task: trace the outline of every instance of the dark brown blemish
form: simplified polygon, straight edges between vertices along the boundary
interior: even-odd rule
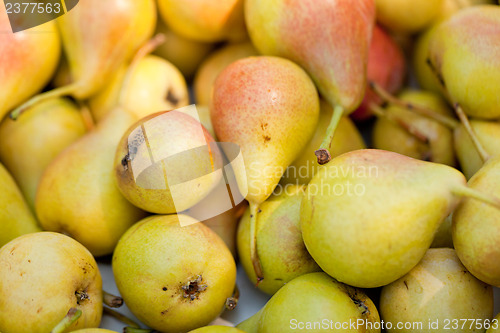
[[[172,89],[169,89],[166,98],[166,100],[175,106],[176,105],[179,103],[179,98],[177,98],[174,94]]]
[[[403,282],[407,290],[409,290],[409,288],[406,280],[403,281]]]
[[[162,289],[163,291],[167,291],[168,290],[167,287],[163,287]]]
[[[199,298],[199,296],[202,292],[206,290],[208,286],[207,285],[202,283],[203,281],[202,277],[203,276],[199,275],[194,279],[189,281],[180,288],[184,291],[183,298],[188,298],[192,301]]]
[[[166,310],[161,311],[161,315],[165,315],[168,311],[168,309]]]
[[[81,303],[79,303],[90,299],[86,291],[87,290],[78,290],[74,292],[77,299],[77,304],[80,305],[81,305]]]
[[[272,138],[266,135],[264,135],[263,138],[265,143],[269,142],[271,139]]]
[[[268,125],[268,123],[261,123],[261,128],[263,131],[267,129]]]
[[[128,163],[130,160],[130,156],[128,153],[121,161],[121,165],[123,166],[125,170],[128,170]]]
[[[28,259],[28,263],[31,263],[31,260]]]

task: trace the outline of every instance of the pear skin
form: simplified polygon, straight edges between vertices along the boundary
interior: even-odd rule
[[[218,325],[215,325],[211,326],[207,326],[190,331],[189,333],[245,333],[245,332],[241,330],[234,327],[222,326]]]
[[[474,200],[465,199],[453,214],[453,223],[452,230],[453,242],[458,256],[464,265],[474,276],[483,281],[494,286],[500,287],[500,250],[498,246],[498,239],[500,239],[500,211],[496,208],[485,205]],[[496,156],[487,162],[469,181],[469,187],[500,197],[500,156]]]
[[[17,237],[25,234],[37,232],[41,230],[35,218],[29,208],[20,190],[12,177],[0,162],[0,188],[2,189],[0,203],[0,247]]]
[[[439,22],[448,18],[455,14],[457,12],[467,7],[476,5],[487,4],[492,4],[496,2],[493,0],[444,0],[439,14],[434,21]]]
[[[115,183],[113,168],[113,163],[115,151],[121,137],[126,130],[138,118],[121,109],[117,108],[110,113],[95,129],[79,139],[60,154],[49,165],[42,176],[37,193],[35,202],[36,212],[42,226],[46,230],[61,232],[71,236],[88,248],[93,255],[100,256],[111,253],[123,233],[133,224],[144,217],[146,213],[132,205],[123,197]]]
[[[174,31],[180,35],[190,39],[205,42],[216,42],[228,40],[243,40],[246,36],[246,32],[243,11],[243,0],[222,0],[218,1],[204,0],[186,0],[182,1],[168,0],[158,0],[158,6],[161,17],[168,26]]]
[[[39,232],[18,237],[7,244],[0,249],[0,291],[2,298],[0,305],[0,331],[4,333],[43,333],[50,332],[65,316],[70,308],[75,308],[82,311],[81,317],[64,332],[85,328],[98,327],[101,321],[103,300],[102,287],[102,281],[98,266],[94,258],[86,248],[76,241],[64,235],[50,232]]]
[[[12,31],[6,11],[2,10],[0,14],[0,64],[0,106],[0,120],[3,119],[6,113],[38,92],[46,85],[54,73],[57,67],[61,52],[61,45],[60,36],[55,23],[50,22],[25,30],[14,33]],[[0,7],[5,8],[4,0]]]
[[[374,125],[373,134],[373,143],[375,148],[392,151],[415,158],[444,164],[455,167],[456,163],[453,141],[453,133],[452,129],[433,120],[415,113],[410,110],[394,105],[389,105],[385,110],[389,117],[396,119],[396,123],[385,116],[379,117]],[[402,100],[420,106],[425,107],[437,113],[452,117],[453,115],[445,101],[438,95],[427,91],[411,90],[405,90],[398,96]],[[410,125],[420,133],[424,135],[426,139],[424,142],[397,123],[399,121]]]
[[[466,332],[484,332],[482,325],[492,319],[493,313],[493,292],[492,287],[480,281],[470,274],[461,263],[454,250],[444,249],[429,249],[420,263],[404,276],[392,283],[382,288],[379,308],[383,321],[392,323],[393,329],[387,329],[387,332],[393,332],[410,333],[414,332],[433,333],[446,333],[453,326],[453,332],[461,333]],[[420,327],[413,326],[409,329],[395,329],[397,322],[408,323],[422,323]],[[453,325],[456,321],[462,323],[466,318],[470,321],[465,325]],[[438,320],[438,327],[429,328],[429,324]],[[471,324],[473,320],[477,323],[481,323],[481,327]]]
[[[256,234],[258,251],[265,279],[257,285],[259,289],[271,295],[295,277],[320,270],[319,266],[313,260],[307,251],[303,242],[300,229],[300,206],[306,188],[302,186],[293,185],[280,187],[281,194],[271,196],[261,205]],[[241,220],[238,228],[237,241],[239,259],[248,277],[254,284],[258,281],[253,269],[250,252],[250,210],[247,209]]]
[[[396,280],[412,269],[421,259],[431,244],[438,227],[458,204],[460,199],[452,193],[465,187],[465,177],[456,169],[440,164],[416,160],[399,154],[381,150],[358,150],[340,156],[334,159],[313,178],[309,184],[301,208],[301,225],[304,241],[310,254],[324,271],[339,281],[356,287],[369,288],[383,286]]]
[[[118,145],[115,156],[114,171],[117,185],[123,195],[136,206],[149,212],[163,214],[170,214],[184,211],[198,203],[214,189],[222,176],[221,168],[222,162],[221,152],[208,132],[200,123],[188,114],[175,110],[153,114],[141,119],[130,127],[124,134]]]
[[[259,311],[236,326],[239,329],[247,333],[258,333],[258,327],[261,315],[264,310],[265,306],[259,310]]]
[[[376,328],[380,320],[378,312],[374,304],[362,291],[338,282],[326,274],[322,273],[311,273],[300,276],[289,282],[272,297],[265,306],[261,314],[258,326],[258,333],[273,333],[278,332],[283,333],[294,332],[298,330],[310,332],[331,332],[346,331],[334,325],[349,325],[350,321],[357,322],[361,320],[363,324],[355,325],[355,329],[348,329],[352,332],[364,332],[373,333],[380,332],[380,325]],[[324,324],[326,319],[326,326],[312,326],[315,321]]]
[[[478,152],[469,135],[462,124],[454,130],[454,142],[455,150],[463,172],[469,180],[484,164]],[[472,129],[486,152],[492,156],[500,155],[500,122],[486,121],[474,119],[471,119],[470,122]]]
[[[208,324],[217,317],[223,309],[227,298],[232,296],[236,278],[236,267],[233,257],[221,239],[207,227],[186,215],[172,215],[160,216],[156,215],[145,219],[132,227],[122,237],[113,255],[112,266],[117,286],[128,307],[137,318],[150,327],[163,332],[185,332]]]
[[[314,150],[320,145],[326,134],[329,121],[332,117],[333,111],[332,107],[324,100],[320,100],[320,115],[317,127],[314,135],[295,161],[288,167],[281,181],[284,184],[300,184],[307,185],[320,168],[315,155]],[[353,122],[349,117],[342,117],[339,123],[332,141],[332,148],[329,150],[333,158],[347,152],[359,149],[364,149],[366,146],[360,133]]]
[[[78,107],[68,99],[62,98],[53,98],[36,104],[15,121],[8,118],[4,119],[0,126],[0,158],[16,180],[31,209],[34,211],[35,196],[39,181],[45,169],[54,158],[67,147],[77,140],[86,133],[85,123]]]
[[[202,62],[196,73],[193,84],[196,102],[199,105],[205,105],[209,106],[211,103],[213,91],[213,86],[216,79],[220,72],[230,64],[235,61],[246,57],[259,55],[251,42],[242,42],[240,43],[232,43],[214,52]]]
[[[465,8],[441,24],[430,42],[429,51],[429,58],[439,77],[448,93],[451,104],[458,103],[468,116],[484,119],[500,119],[500,96],[497,89],[500,83],[500,7],[495,5],[481,5]]]
[[[439,15],[444,0],[422,1],[417,2],[410,0],[390,1],[392,0],[376,0],[377,20],[379,22],[384,26],[395,32],[399,32],[409,34],[418,32],[422,30],[432,23],[435,18]]]

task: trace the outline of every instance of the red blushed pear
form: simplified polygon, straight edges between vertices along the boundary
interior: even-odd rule
[[[367,77],[369,81],[374,81],[380,85],[390,93],[396,93],[402,87],[406,71],[406,65],[404,55],[400,47],[385,30],[378,26],[375,26],[370,47],[367,71]],[[369,107],[372,102],[379,105],[383,102],[368,86],[362,104],[350,116],[357,121],[364,120],[370,118],[373,114]]]
[[[315,87],[306,72],[294,63],[286,59],[275,57],[261,56],[241,59],[228,66],[216,79],[211,107],[211,117],[216,134],[220,141],[235,143],[241,148],[245,166],[245,173],[235,170],[239,186],[247,189],[246,199],[250,202],[250,238],[251,258],[259,282],[263,277],[256,250],[255,233],[259,207],[272,193],[286,169],[297,157],[314,134],[319,115],[319,98]]]
[[[113,73],[123,64],[131,59],[140,46],[152,36],[156,22],[156,9],[154,0],[110,0],[106,1],[98,0],[87,0],[79,2],[77,6],[67,13],[56,20],[62,39],[65,52],[73,82],[67,85],[37,96],[22,105],[12,112],[11,117],[14,119],[27,108],[41,100],[56,96],[69,95],[78,99],[86,99],[100,90],[111,78]]]
[[[332,158],[328,150],[341,116],[353,112],[360,104],[364,96],[366,84],[366,73],[369,49],[375,18],[375,5],[373,0],[359,0],[355,2],[347,0],[248,0],[245,4],[245,15],[248,31],[253,43],[262,54],[279,56],[287,58],[302,66],[313,79],[321,94],[335,109],[325,138],[316,154],[320,164],[325,164]]]

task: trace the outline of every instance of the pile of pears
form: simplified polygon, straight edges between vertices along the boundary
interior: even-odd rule
[[[184,0],[82,0],[63,15],[35,27],[14,33],[2,0],[0,11],[0,333],[106,333],[103,315],[121,320],[124,332],[274,333],[293,332],[500,332],[500,317],[494,310],[494,289],[500,287],[500,28],[500,5],[494,0]],[[268,302],[251,316],[233,323],[222,319],[240,317],[250,293],[266,293]],[[240,290],[236,277],[249,280],[250,290]],[[102,288],[116,285],[119,297]],[[109,265],[113,275],[100,274]],[[114,310],[125,304],[129,311]]]

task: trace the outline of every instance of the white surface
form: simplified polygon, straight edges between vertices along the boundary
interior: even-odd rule
[[[265,305],[270,296],[260,291],[248,280],[244,271],[239,264],[238,269],[237,283],[240,291],[240,298],[237,307],[232,311],[226,311],[221,317],[236,325],[259,311],[261,307]],[[107,263],[100,262],[99,265],[103,280],[103,289],[115,295],[119,295],[113,276],[111,265]],[[126,325],[111,317],[104,315],[102,320],[101,327],[116,331],[121,332]],[[495,288],[495,315],[500,312],[500,289]],[[130,318],[139,322],[125,305],[116,311],[126,315]]]

